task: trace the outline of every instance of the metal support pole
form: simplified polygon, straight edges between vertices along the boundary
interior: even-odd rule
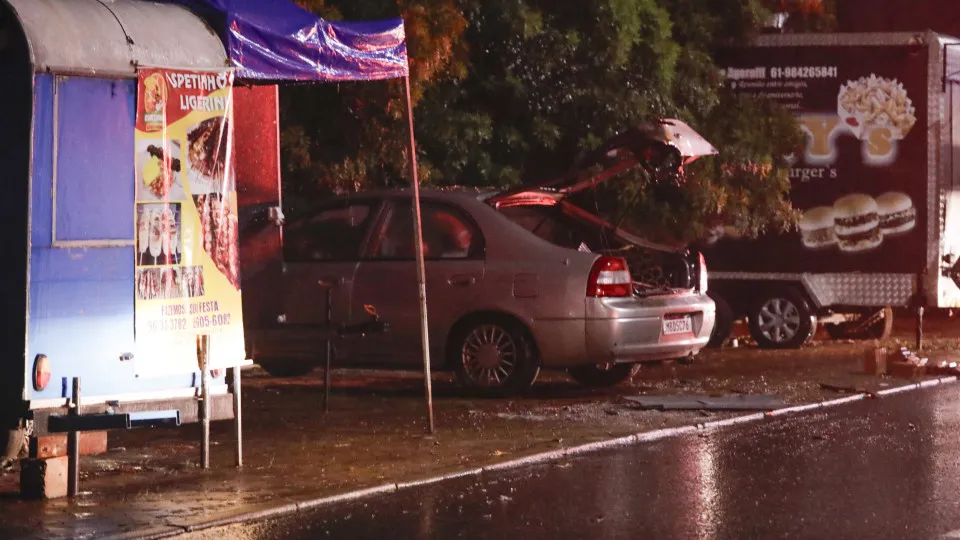
[[[243,467],[242,408],[241,377],[241,366],[236,366],[231,369],[232,377],[232,385],[234,416],[234,422],[236,438],[236,467]]]
[[[917,351],[922,350],[923,342],[923,325],[924,307],[920,305],[917,309],[916,330],[916,342],[915,347]]]
[[[209,454],[210,448],[210,418],[211,414],[209,390],[209,371],[208,366],[210,338],[207,334],[199,337],[200,343],[201,388],[201,407],[199,411],[201,417],[202,429],[201,454],[201,465],[203,469],[210,469],[210,464]]]
[[[80,433],[77,431],[70,431],[67,436],[68,456],[68,496],[73,497],[78,494],[79,480],[79,439]],[[80,402],[81,386],[79,376],[72,379],[72,405],[68,413],[71,416],[79,416],[81,411],[80,408]]]
[[[421,337],[423,352],[423,365],[425,381],[425,390],[428,413],[428,433],[433,434],[435,430],[433,409],[428,320],[425,281],[425,268],[423,250],[422,225],[420,202],[419,181],[418,177],[413,114],[409,75],[404,78],[409,128],[409,155],[414,193],[413,207],[414,215],[414,241],[416,249],[418,287],[421,321]]]
[[[326,290],[326,303],[325,326],[327,330],[327,335],[325,341],[325,357],[324,380],[324,391],[323,412],[326,414],[329,410],[329,399],[331,383],[331,367],[332,347],[329,332],[333,323],[332,320],[332,287],[328,286]]]

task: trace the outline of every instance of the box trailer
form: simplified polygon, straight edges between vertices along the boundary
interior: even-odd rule
[[[763,35],[749,46],[724,49],[716,57],[729,86],[736,94],[767,97],[796,115],[806,140],[789,157],[790,201],[802,214],[797,228],[786,232],[769,232],[753,240],[719,231],[701,246],[710,270],[709,288],[719,307],[714,344],[727,337],[734,319],[746,316],[752,336],[762,347],[789,348],[803,345],[822,323],[834,338],[880,338],[890,332],[894,307],[957,307],[960,303],[960,176],[955,164],[960,143],[960,112],[960,43],[953,38],[928,32],[910,33]]]

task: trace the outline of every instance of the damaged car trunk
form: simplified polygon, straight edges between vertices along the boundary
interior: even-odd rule
[[[649,241],[620,227],[585,209],[583,203],[600,184],[640,167],[646,172],[652,183],[679,184],[683,178],[683,167],[700,157],[719,153],[714,147],[693,129],[679,120],[665,119],[632,128],[610,139],[583,159],[571,174],[531,187],[525,187],[489,196],[486,201],[519,225],[545,240],[565,247],[626,258],[628,262],[637,295],[668,294],[686,290],[706,291],[706,268],[702,254],[684,247],[670,246]]]

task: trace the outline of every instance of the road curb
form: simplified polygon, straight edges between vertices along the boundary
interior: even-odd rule
[[[175,537],[187,533],[242,523],[268,519],[379,494],[392,493],[410,488],[423,486],[454,479],[475,476],[559,460],[569,457],[607,449],[617,448],[700,432],[820,409],[830,408],[874,397],[884,397],[910,391],[957,382],[959,377],[951,376],[903,385],[871,393],[860,393],[831,400],[756,413],[746,414],[730,418],[691,425],[655,430],[538,453],[494,464],[401,483],[392,483],[299,502],[285,504],[274,508],[241,514],[200,524],[182,526],[178,530],[141,537],[141,540]]]

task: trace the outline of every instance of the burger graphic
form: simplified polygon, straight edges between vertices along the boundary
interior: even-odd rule
[[[906,194],[899,192],[888,192],[876,197],[879,220],[879,226],[884,236],[889,236],[904,233],[914,229],[916,222],[916,210],[911,200]]]
[[[819,206],[807,210],[802,216],[799,222],[799,227],[803,243],[807,248],[814,249],[821,249],[834,246],[837,242],[837,237],[835,227],[835,212],[833,208],[828,206]]]
[[[874,198],[865,194],[856,193],[847,195],[836,200],[832,206],[835,213],[835,228],[838,246],[842,252],[864,252],[878,247],[883,242],[883,234],[881,230],[877,203]]]
[[[798,225],[802,243],[807,249],[818,250],[836,246],[843,252],[854,253],[866,252],[878,247],[887,238],[907,233],[916,227],[917,211],[911,199],[907,194],[891,190],[876,197],[861,193],[848,194],[836,200],[832,206],[819,206],[808,209],[801,216]]]

